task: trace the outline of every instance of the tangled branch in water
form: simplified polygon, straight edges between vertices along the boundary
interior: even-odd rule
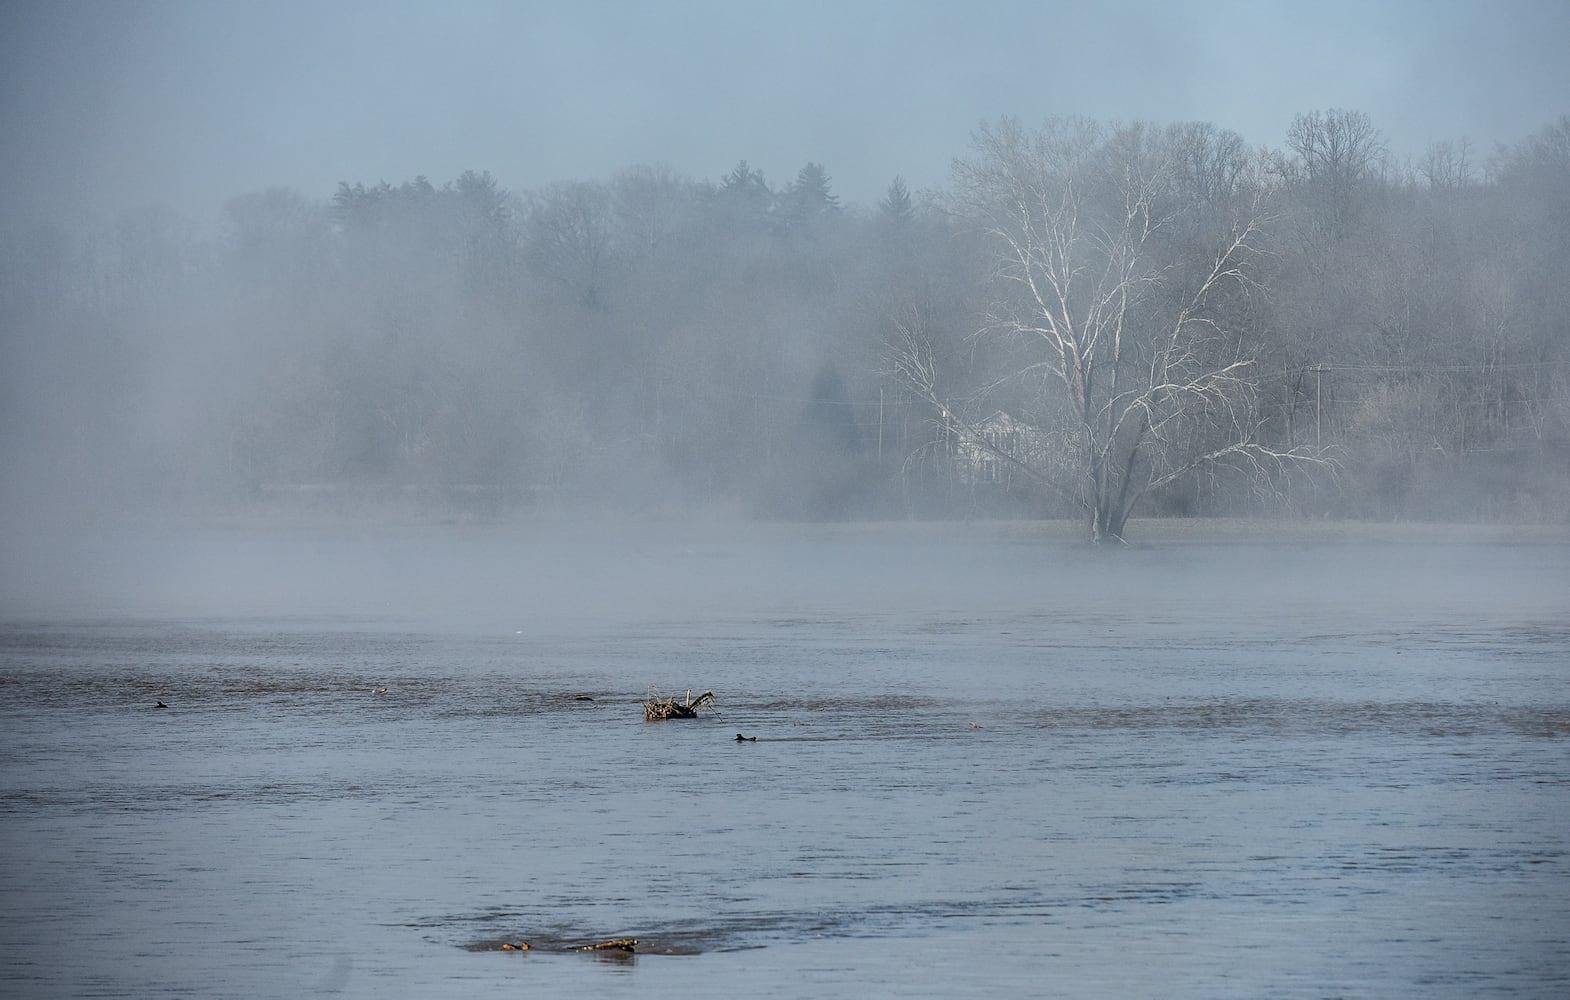
[[[699,709],[704,708],[714,711],[715,696],[711,690],[706,690],[695,698],[690,689],[686,692],[685,701],[680,701],[674,696],[662,699],[651,689],[644,703],[645,717],[647,721],[657,721],[682,718],[696,718]]]

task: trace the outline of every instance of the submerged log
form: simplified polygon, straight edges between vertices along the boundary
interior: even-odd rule
[[[615,938],[592,944],[577,946],[570,950],[576,951],[617,951],[634,952],[638,943],[638,938]]]
[[[621,937],[602,940],[587,944],[573,944],[568,940],[552,938],[542,939],[536,938],[534,943],[519,938],[489,939],[476,942],[465,946],[466,950],[477,952],[526,952],[535,951],[558,952],[592,952],[615,958],[626,957],[635,951],[640,939],[629,937]]]
[[[643,704],[646,720],[651,721],[697,717],[699,709],[704,708],[714,711],[715,696],[711,690],[706,690],[695,698],[690,689],[686,693],[685,701],[680,701],[674,696],[662,698],[652,692]]]

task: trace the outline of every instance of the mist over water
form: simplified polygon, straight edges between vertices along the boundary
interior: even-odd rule
[[[1036,613],[1063,601],[1137,619],[1149,607],[1206,621],[1233,608],[1276,613],[1284,623],[1306,613],[1378,618],[1404,612],[1469,614],[1481,606],[1526,618],[1564,611],[1556,560],[1536,561],[1561,550],[1558,532],[1434,527],[1401,542],[1398,528],[1296,531],[1310,542],[1181,543],[1182,530],[1148,522],[1138,529],[1166,540],[1108,554],[1076,541],[1078,525],[1045,523],[763,524],[741,521],[564,519],[475,525],[326,521],[315,524],[194,528],[170,523],[68,534],[14,535],[9,541],[6,608],[10,613],[180,615],[191,613],[239,619],[273,614],[362,615],[437,630],[498,627],[519,617],[577,623],[678,620],[689,613],[783,615],[802,607],[830,615],[836,607],[917,616],[958,605]],[[1255,527],[1218,522],[1195,536],[1222,532],[1256,540],[1295,532],[1287,523]]]
[[[166,558],[113,600],[8,607],[0,637],[0,822],[5,832],[0,973],[10,995],[376,996],[521,989],[556,996],[1034,995],[1097,996],[1553,996],[1570,984],[1570,936],[1561,905],[1570,881],[1567,553],[1563,546],[1169,545],[1109,553],[982,528],[557,528],[546,531],[224,532],[131,542]],[[713,688],[720,712],[689,722],[644,723],[640,698]],[[562,949],[616,935],[640,938],[637,955],[598,959]]]
[[[0,12],[0,698],[0,998],[414,996],[1310,998],[1570,997],[1570,252],[1569,8],[1562,3],[1198,4],[681,3],[71,3],[7,0]],[[644,722],[643,700],[712,690],[718,710],[690,721]],[[637,952],[572,949],[635,936]]]

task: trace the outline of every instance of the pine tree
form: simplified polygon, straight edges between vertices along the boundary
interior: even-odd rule
[[[830,179],[822,165],[809,162],[799,171],[796,179],[784,193],[781,208],[782,220],[786,228],[795,228],[826,216],[837,215],[841,210],[838,197],[830,191]]]
[[[885,196],[879,204],[880,215],[884,221],[894,226],[905,226],[914,220],[915,214],[913,200],[901,176],[897,176],[891,181]]]

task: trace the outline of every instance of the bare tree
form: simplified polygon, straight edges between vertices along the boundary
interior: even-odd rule
[[[1072,502],[1087,514],[1093,541],[1121,540],[1128,517],[1140,499],[1206,466],[1231,466],[1266,481],[1294,461],[1316,458],[1309,451],[1274,448],[1265,439],[1259,414],[1254,356],[1239,329],[1253,293],[1265,214],[1259,184],[1230,184],[1231,193],[1207,199],[1214,219],[1195,221],[1193,193],[1174,183],[1188,165],[1227,155],[1225,149],[1195,150],[1225,135],[1136,125],[1111,130],[1084,120],[1058,119],[1031,133],[1008,119],[977,132],[974,158],[957,162],[957,211],[983,229],[993,249],[989,316],[972,343],[990,369],[965,398],[944,391],[939,354],[917,332],[905,327],[892,343],[894,365],[906,382],[936,410],[945,428]],[[1045,461],[1007,452],[981,431],[979,419],[1009,404],[1025,410],[1057,448]]]
[[[1469,139],[1463,138],[1457,143],[1448,140],[1430,143],[1418,167],[1419,171],[1431,191],[1455,190],[1469,186],[1474,181],[1472,147]]]
[[[575,181],[551,184],[529,198],[523,225],[523,235],[526,258],[532,268],[555,281],[586,307],[596,310],[604,308],[605,278],[609,263],[614,205],[605,187],[599,183]]]
[[[1287,134],[1287,145],[1297,156],[1296,172],[1299,184],[1314,207],[1316,217],[1332,238],[1342,238],[1355,228],[1368,187],[1384,173],[1388,159],[1385,139],[1366,113],[1341,108],[1296,115]]]

